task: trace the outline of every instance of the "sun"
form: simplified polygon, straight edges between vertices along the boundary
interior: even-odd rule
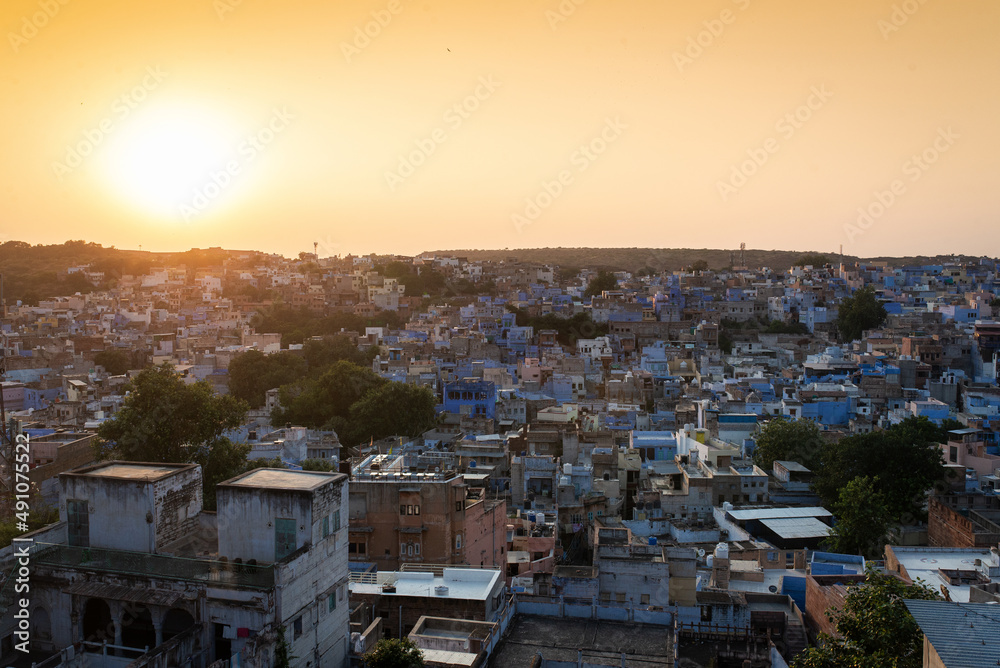
[[[211,113],[191,108],[172,107],[138,111],[116,135],[109,147],[107,159],[107,176],[111,186],[120,196],[149,213],[174,218],[182,208],[211,177],[212,172],[221,168],[235,153],[229,137],[231,130],[221,118]]]

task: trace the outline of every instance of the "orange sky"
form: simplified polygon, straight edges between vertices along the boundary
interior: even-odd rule
[[[862,255],[963,252],[1000,255],[1000,4],[994,0],[848,0],[820,3],[797,0],[504,0],[497,2],[442,0],[169,0],[3,0],[0,11],[4,42],[0,50],[0,238],[50,244],[79,238],[124,248],[176,250],[217,245],[294,254],[319,242],[321,256],[366,251],[412,253],[430,249],[565,246],[749,247],[833,251]]]

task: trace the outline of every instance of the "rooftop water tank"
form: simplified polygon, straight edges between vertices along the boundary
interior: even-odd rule
[[[568,476],[572,475],[572,464],[570,463],[566,463],[563,465],[563,469],[564,475]]]
[[[650,536],[648,540],[648,544],[651,546],[656,546],[657,544],[657,537],[653,536]]]
[[[715,557],[721,559],[729,559],[729,551],[728,544],[719,542],[717,545],[714,552]]]

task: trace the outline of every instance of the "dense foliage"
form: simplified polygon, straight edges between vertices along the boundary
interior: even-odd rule
[[[617,288],[618,282],[614,273],[609,271],[600,270],[596,276],[589,282],[584,294],[585,297],[599,296],[605,291],[613,290]]]
[[[876,298],[875,289],[871,284],[858,290],[851,296],[847,297],[840,302],[838,310],[837,326],[843,340],[852,341],[862,338],[864,331],[881,326],[887,320],[887,312],[882,303]]]
[[[907,599],[939,600],[940,596],[931,588],[919,582],[910,585],[893,575],[869,569],[864,583],[850,586],[843,610],[829,610],[827,615],[836,625],[837,637],[821,634],[819,647],[807,649],[795,657],[791,668],[920,668],[923,663],[922,649],[923,635],[903,601]]]
[[[393,638],[382,638],[376,643],[375,647],[362,657],[363,663],[366,668],[421,668],[425,665],[422,651],[408,638],[399,639]]]
[[[775,460],[786,460],[795,461],[812,470],[819,468],[823,440],[818,425],[810,420],[801,420],[793,421],[781,418],[771,420],[764,425],[756,438],[756,443],[753,454],[754,463],[766,471],[771,471]]]
[[[95,453],[99,459],[120,459],[130,461],[176,463],[194,462],[203,466],[205,508],[214,508],[215,484],[245,470],[249,446],[232,442],[222,434],[243,424],[248,408],[246,403],[231,396],[216,396],[206,380],[188,384],[167,364],[142,370],[130,383],[123,406],[114,417],[100,425],[95,442]]]

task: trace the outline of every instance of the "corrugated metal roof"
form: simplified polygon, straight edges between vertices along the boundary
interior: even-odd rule
[[[727,512],[729,516],[738,521],[772,519],[818,517],[832,517],[832,513],[824,508],[820,507],[797,507],[795,508],[763,508],[739,510],[731,510]]]
[[[934,648],[947,668],[996,668],[1000,663],[1000,604],[961,603],[921,600],[906,600],[904,602],[930,643]]]
[[[825,537],[830,535],[830,527],[815,517],[806,517],[804,518],[790,518],[764,519],[760,522],[766,527],[782,538],[790,539],[799,538],[810,538]]]

